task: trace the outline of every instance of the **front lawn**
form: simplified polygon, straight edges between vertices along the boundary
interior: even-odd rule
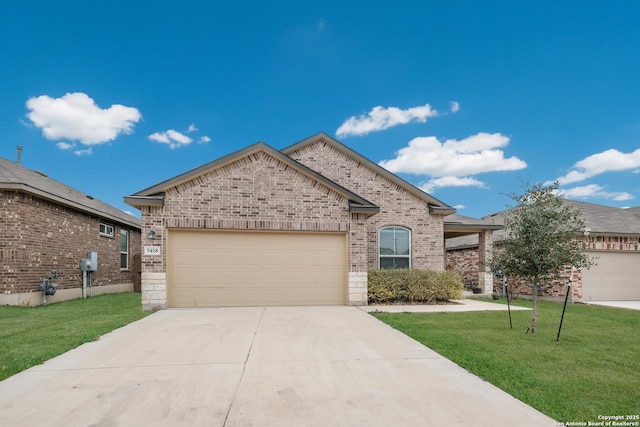
[[[96,340],[104,334],[148,315],[151,312],[143,312],[141,308],[141,297],[139,293],[118,293],[57,303],[46,306],[28,307],[0,306],[0,381],[19,372],[59,355],[84,343]]]
[[[376,317],[415,339],[461,366],[556,420],[563,422],[598,422],[598,415],[635,415],[640,413],[640,311],[627,310],[576,304],[567,306],[560,342],[555,341],[562,310],[562,303],[538,302],[538,333],[534,335],[525,333],[531,321],[531,311],[512,311],[513,330],[509,329],[508,312],[424,313],[372,313]],[[517,305],[531,307],[530,301],[518,301]]]

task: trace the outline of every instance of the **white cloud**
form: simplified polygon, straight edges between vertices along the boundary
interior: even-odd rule
[[[191,133],[199,130],[198,129],[193,123],[191,124],[190,124],[187,130],[187,133]]]
[[[460,109],[460,105],[459,103],[455,101],[451,101],[450,104],[450,111],[453,113],[455,113],[459,111]]]
[[[624,192],[606,192],[602,186],[595,184],[589,184],[591,185],[580,186],[569,189],[562,189],[558,191],[567,198],[594,198],[609,199],[619,201],[631,200],[633,197],[630,193]]]
[[[365,135],[371,132],[383,130],[399,125],[406,124],[412,121],[415,121],[423,123],[427,121],[427,118],[438,116],[438,112],[432,108],[428,103],[423,106],[414,107],[403,110],[396,107],[383,108],[382,106],[375,106],[367,115],[353,116],[348,119],[336,130],[336,137],[344,137],[352,135]]]
[[[212,139],[207,136],[201,136],[198,141],[198,143],[207,143],[211,141],[211,140]]]
[[[640,167],[640,148],[630,153],[623,153],[615,149],[610,149],[603,152],[591,155],[575,163],[569,173],[556,179],[561,185],[579,182],[600,174],[608,172],[617,172],[631,170],[636,173],[636,169]]]
[[[134,126],[142,117],[140,112],[136,108],[115,104],[106,109],[101,109],[87,94],[78,92],[66,94],[60,98],[53,98],[46,95],[30,98],[25,105],[31,112],[26,115],[37,127],[42,129],[44,137],[51,140],[62,139],[76,140],[83,144],[88,146],[101,144],[113,140],[121,133],[130,134]]]
[[[426,183],[423,184],[419,187],[424,191],[429,193],[440,187],[464,187],[473,186],[481,188],[485,188],[484,183],[474,178],[470,177],[465,177],[447,176],[445,177],[435,178],[430,180]]]
[[[479,133],[460,140],[451,139],[441,143],[436,137],[419,137],[410,141],[407,147],[403,148],[396,152],[396,158],[389,160],[383,160],[379,164],[390,171],[396,173],[406,173],[418,175],[428,175],[434,177],[462,177],[486,172],[499,171],[511,171],[526,168],[527,164],[523,161],[516,157],[505,158],[503,150],[498,149],[509,145],[509,138],[499,133],[490,134],[486,133]]]
[[[64,150],[69,150],[75,148],[76,146],[75,144],[71,144],[64,142],[58,142],[56,145],[59,149]]]
[[[172,129],[162,132],[157,132],[152,134],[148,136],[149,139],[160,143],[168,144],[171,149],[178,148],[190,144],[193,140],[193,139],[183,134]]]
[[[89,148],[80,150],[75,150],[74,153],[75,155],[80,156],[88,156],[92,154],[93,152],[93,150],[90,146]]]

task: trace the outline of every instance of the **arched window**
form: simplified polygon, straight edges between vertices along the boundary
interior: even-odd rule
[[[379,266],[381,269],[400,268],[410,268],[411,246],[410,231],[403,227],[395,226],[391,226],[380,229],[379,234]]]

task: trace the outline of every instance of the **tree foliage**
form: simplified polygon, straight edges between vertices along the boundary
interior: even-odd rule
[[[584,252],[583,242],[585,229],[584,221],[578,209],[564,203],[556,182],[547,186],[540,184],[528,185],[524,194],[511,194],[510,197],[517,202],[516,206],[505,213],[504,224],[507,236],[492,261],[493,271],[500,271],[507,276],[524,279],[533,290],[532,333],[536,333],[537,300],[542,284],[559,277],[559,272],[567,266],[578,268],[589,268],[591,260]]]

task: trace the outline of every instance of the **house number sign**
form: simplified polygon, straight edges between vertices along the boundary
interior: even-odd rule
[[[161,247],[159,246],[144,246],[144,255],[159,256],[161,253]]]

